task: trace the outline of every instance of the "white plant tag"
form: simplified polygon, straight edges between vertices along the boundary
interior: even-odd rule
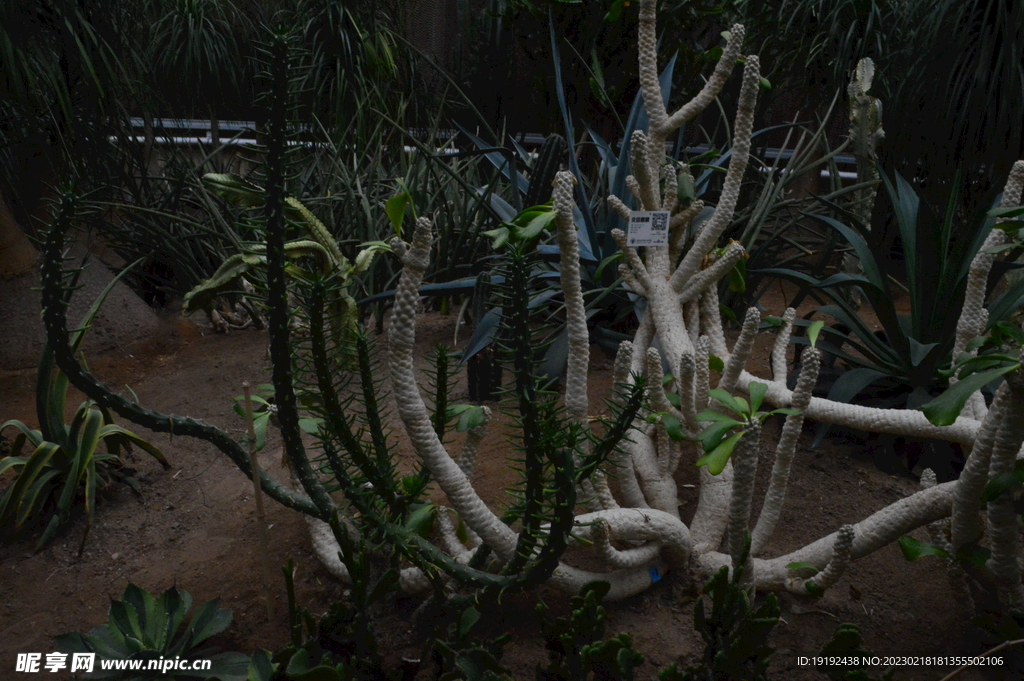
[[[630,211],[630,217],[628,227],[627,245],[631,247],[650,246],[662,246],[668,244],[668,231],[671,214],[667,211]]]

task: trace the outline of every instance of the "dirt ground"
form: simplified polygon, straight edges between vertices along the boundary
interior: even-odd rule
[[[15,653],[53,651],[52,635],[105,624],[109,597],[119,597],[129,581],[158,594],[174,584],[192,594],[197,605],[215,597],[234,613],[234,623],[218,641],[221,648],[249,653],[255,648],[278,649],[288,642],[284,584],[278,569],[290,558],[296,561],[298,600],[317,615],[343,596],[343,589],[314,558],[303,518],[275,504],[268,504],[275,618],[268,621],[260,584],[261,564],[251,483],[213,446],[185,438],[149,434],[173,465],[167,472],[143,453],[131,462],[144,489],[140,497],[122,486],[100,504],[82,557],[76,557],[85,521],[76,521],[48,547],[33,555],[31,542],[6,547],[0,554],[0,679],[62,679],[60,673],[15,674]],[[856,562],[837,584],[818,600],[780,594],[782,618],[769,639],[775,650],[769,678],[801,680],[825,678],[797,658],[816,655],[841,622],[856,622],[864,636],[866,648],[876,655],[975,655],[993,645],[971,623],[972,614],[955,600],[939,560],[928,558],[909,564],[894,545]],[[243,381],[267,383],[266,333],[251,331],[217,335],[189,320],[167,319],[163,338],[90,360],[91,369],[111,386],[131,385],[143,405],[161,412],[200,417],[241,437],[244,424],[230,409]],[[871,445],[831,440],[812,450],[809,430],[799,451],[773,551],[787,553],[916,491],[919,483],[910,475],[888,475],[873,465]],[[642,595],[608,606],[607,634],[630,633],[636,649],[647,658],[636,678],[649,679],[671,662],[696,663],[704,646],[693,628],[692,590],[671,574]],[[544,654],[533,610],[537,595],[519,595],[481,625],[482,633],[509,631],[514,636],[502,659],[517,679],[531,679]],[[0,418],[34,422],[34,371],[0,373]],[[401,601],[379,626],[387,658],[416,657],[421,653],[407,619],[419,601]],[[486,499],[500,505],[503,487],[512,477],[499,446],[482,450],[476,484]],[[418,334],[422,348],[451,341],[455,318],[430,315]],[[595,347],[592,362],[592,405],[607,394],[611,361]],[[694,513],[696,469],[683,464],[678,475],[684,520]],[[952,667],[900,666],[895,678],[900,681],[936,680],[952,671]],[[260,461],[273,474],[282,477],[278,447],[272,439]],[[763,448],[756,499],[763,495],[775,444]],[[755,371],[764,376],[771,337],[759,338]],[[566,598],[547,592],[542,595],[554,614],[565,613]],[[970,669],[956,679],[990,679]],[[1024,678],[1024,671],[1004,668],[1008,678]],[[69,397],[69,410],[78,408],[80,394]],[[774,426],[767,426],[764,441],[773,443]],[[468,399],[460,387],[454,401]]]

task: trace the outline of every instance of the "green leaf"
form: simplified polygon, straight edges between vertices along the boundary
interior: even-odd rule
[[[982,569],[991,557],[991,551],[987,548],[972,543],[964,546],[957,552],[955,558],[960,563],[970,565],[978,569]]]
[[[613,23],[620,20],[626,0],[614,0],[604,18],[605,23]]]
[[[807,334],[811,347],[815,347],[818,336],[825,324],[821,319],[812,323],[808,329]]]
[[[409,514],[405,522],[405,527],[420,536],[426,538],[430,533],[432,529],[436,510],[436,506],[432,504],[413,505],[414,510]]]
[[[310,435],[318,435],[320,427],[324,420],[323,418],[305,417],[299,419],[299,428]],[[257,445],[259,443],[257,437]]]
[[[458,632],[460,639],[464,639],[469,633],[472,628],[481,617],[481,613],[472,606],[465,609],[462,613],[459,623]]]
[[[730,283],[729,288],[730,292],[741,294],[746,291],[746,260],[741,258],[729,272]]]
[[[986,217],[1003,218],[1012,218],[1024,216],[1024,206],[1020,206],[1018,207],[997,207],[990,210],[986,213]]]
[[[220,197],[242,208],[248,208],[262,206],[264,202],[264,192],[262,188],[235,174],[227,174],[207,173],[202,178],[203,184]]]
[[[219,607],[220,599],[218,598],[203,604],[194,615],[187,629],[187,633],[181,642],[186,644],[183,649],[188,650],[198,645],[207,639],[226,630],[232,621],[232,615],[231,611]]]
[[[481,406],[470,405],[470,408],[462,411],[456,428],[457,432],[466,432],[484,423],[484,412]]]
[[[661,421],[664,425],[669,438],[675,441],[682,441],[687,439],[687,435],[683,429],[680,421],[675,416],[666,413],[661,416]]]
[[[722,359],[712,354],[713,355],[709,355],[709,366],[710,370],[720,373],[724,370],[724,363]]]
[[[709,421],[713,422],[722,421],[731,421],[738,424],[741,423],[732,417],[717,411],[706,410],[701,412],[697,415],[696,420],[700,422],[705,422]]]
[[[744,405],[746,404],[745,399],[741,405],[740,400],[727,391],[718,387],[709,391],[709,397],[719,402],[727,408],[737,414],[741,414],[745,413]]]
[[[938,426],[945,426],[952,425],[963,410],[964,406],[971,395],[993,380],[1019,368],[1020,364],[1016,363],[1009,366],[982,372],[976,373],[956,383],[942,394],[926,404],[922,405],[920,409],[932,424]]]
[[[794,408],[779,408],[768,413],[771,415],[780,415],[793,416],[801,414],[801,410]]]
[[[492,244],[492,249],[497,250],[503,247],[508,241],[511,235],[511,232],[508,226],[503,226],[495,229],[486,231],[482,233],[483,235],[493,239]]]
[[[812,582],[805,582],[804,587],[808,594],[816,598],[819,598],[824,595],[824,590],[821,586],[816,583]]]
[[[390,198],[386,203],[385,212],[391,224],[396,235],[400,238],[402,233],[402,227],[404,220],[406,209],[411,199],[409,193],[404,191]]]
[[[740,422],[735,420],[725,420],[713,424],[700,433],[698,437],[702,445],[705,452],[709,452],[715,449],[728,434],[735,428],[744,425]]]
[[[706,465],[710,474],[715,475],[720,474],[726,466],[734,450],[736,445],[744,435],[744,431],[740,431],[722,442],[711,452],[698,459],[696,463],[698,467]]]
[[[1017,460],[1013,471],[998,476],[989,482],[985,488],[981,497],[981,502],[988,503],[993,501],[1003,494],[1020,486],[1024,481],[1024,460]]]
[[[949,554],[944,550],[936,546],[920,541],[909,536],[901,536],[898,541],[902,552],[907,560],[912,562],[924,556],[933,556],[945,558],[950,558]]]
[[[768,389],[768,385],[758,382],[751,382],[748,387],[748,391],[750,399],[750,409],[752,413],[756,413],[759,409],[763,401]]]
[[[811,576],[812,576],[820,571],[818,567],[811,563],[805,562],[794,562],[787,564],[786,568],[790,570],[801,571],[811,571]]]
[[[537,214],[535,217],[530,218],[526,225],[518,229],[515,234],[516,241],[528,243],[538,238],[541,234],[555,218],[557,215],[556,211],[551,210]]]

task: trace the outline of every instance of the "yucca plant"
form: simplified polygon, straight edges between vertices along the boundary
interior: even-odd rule
[[[16,531],[31,525],[46,523],[43,532],[37,543],[37,549],[48,543],[59,528],[70,520],[74,506],[82,496],[87,523],[81,546],[85,543],[95,510],[97,492],[115,480],[126,482],[138,491],[138,483],[122,471],[124,466],[123,451],[130,451],[133,444],[153,456],[166,470],[170,467],[160,450],[144,439],[114,423],[111,412],[88,401],[80,406],[70,424],[63,422],[69,379],[55,367],[54,352],[46,345],[43,350],[37,374],[36,405],[39,429],[34,429],[20,421],[11,420],[0,425],[0,432],[11,428],[19,431],[12,443],[10,455],[0,459],[0,475],[10,470],[15,476],[0,498],[0,526]],[[76,351],[102,302],[117,281],[118,276],[100,295],[84,318],[82,328],[73,335],[72,348]],[[23,456],[26,445],[30,452]],[[107,451],[100,451],[101,444]]]
[[[100,660],[140,662],[137,671],[126,664],[120,669],[103,669],[99,664],[89,678],[121,679],[125,681],[150,681],[172,679],[179,681],[216,678],[222,681],[245,681],[248,677],[250,657],[236,652],[220,652],[212,646],[200,647],[210,638],[225,631],[232,622],[232,612],[219,607],[220,598],[203,604],[185,621],[192,607],[192,595],[173,586],[158,598],[136,585],[128,583],[121,600],[111,599],[107,624],[96,628],[87,634],[67,633],[55,637],[56,648],[65,654],[94,653]],[[193,670],[193,664],[201,660],[210,662],[209,668],[202,671]]]

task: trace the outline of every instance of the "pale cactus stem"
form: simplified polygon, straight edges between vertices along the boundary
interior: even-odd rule
[[[644,205],[643,198],[643,190],[637,178],[633,175],[628,175],[626,179],[626,185],[627,189],[641,207],[641,211]]]
[[[805,414],[806,419],[854,428],[870,432],[887,433],[916,437],[933,438],[969,445],[973,442],[980,423],[972,419],[960,417],[951,426],[936,426],[930,423],[922,412],[913,410],[876,408],[836,402],[822,398],[812,397]],[[769,389],[765,400],[776,407],[790,406],[792,394],[784,382],[772,381],[767,383]],[[742,390],[746,391],[750,382],[767,382],[743,370],[736,385]]]
[[[598,555],[606,564],[615,569],[632,568],[638,567],[649,563],[658,557],[661,547],[657,544],[646,544],[639,547],[618,550],[612,545],[609,527],[605,521],[601,520],[594,525],[591,539]]]
[[[644,264],[636,250],[636,249],[627,245],[627,235],[621,230],[615,228],[612,232],[612,236],[624,254],[624,263],[642,287],[642,290],[650,291],[652,287],[652,281]]]
[[[701,336],[698,340],[695,350],[694,408],[697,413],[707,408],[708,402],[708,394],[710,387],[710,368],[709,364],[710,342],[707,336]]]
[[[782,317],[783,323],[777,334],[771,355],[773,379],[779,382],[785,382],[788,375],[787,364],[787,350],[793,331],[793,325],[797,311],[793,308],[787,308]]]
[[[625,287],[629,290],[641,296],[646,296],[646,290],[638,280],[637,280],[629,266],[622,262],[618,267],[618,271],[623,280]]]
[[[744,434],[737,444],[732,455],[732,460],[734,471],[732,490],[728,514],[728,535],[729,553],[734,567],[738,565],[740,556],[743,550],[749,526],[754,483],[756,475],[760,445],[761,426],[759,421],[753,421],[744,428]]]
[[[611,455],[610,460],[612,464],[611,474],[617,481],[621,498],[625,507],[635,507],[646,506],[646,502],[639,486],[633,466],[632,457],[627,445],[619,448]],[[613,372],[614,387],[617,392],[612,396],[621,407],[622,403],[618,391],[625,390],[632,383],[631,368],[633,349],[633,343],[625,341],[620,344],[616,355]]]
[[[628,221],[630,216],[630,210],[616,195],[609,195],[607,200],[609,205],[615,213],[625,221]]]
[[[952,502],[954,482],[941,484],[895,502],[854,525],[855,536],[851,550],[851,559],[856,560],[868,555],[916,529],[949,515]],[[755,584],[758,589],[769,590],[783,589],[791,571],[785,566],[794,562],[807,562],[822,570],[831,559],[838,533],[833,533],[786,555],[770,559],[753,559],[753,569]],[[702,571],[717,569],[728,562],[728,557],[721,554],[708,554],[701,557]]]
[[[956,482],[956,491],[953,503],[951,519],[951,544],[955,551],[981,537],[982,525],[979,514],[981,507],[981,495],[988,482],[992,451],[997,431],[1006,417],[1006,410],[1010,398],[1008,386],[1004,383],[996,392],[991,406],[986,417],[982,423],[960,476]]]
[[[703,209],[704,205],[702,200],[697,199],[688,207],[672,216],[670,220],[670,239],[669,258],[670,262],[677,262],[689,236],[690,224]]]
[[[955,599],[962,610],[973,614],[975,610],[975,603],[967,579],[967,575],[965,571],[955,558],[944,558],[944,562],[949,583],[955,594]],[[928,525],[927,529],[931,543],[946,551],[949,556],[955,556],[956,552],[950,540],[951,532],[951,518],[944,518]],[[937,477],[931,468],[923,470],[921,477],[921,489],[928,489],[937,485]]]
[[[674,190],[678,184],[678,178],[676,165],[672,163],[666,163],[661,166],[661,178],[662,186],[666,188],[663,194],[661,205],[661,210],[671,213],[675,213],[678,205],[678,192]]]
[[[705,268],[695,275],[682,289],[679,294],[679,300],[684,303],[694,299],[710,287],[717,286],[717,282],[729,273],[740,260],[746,257],[746,251],[740,243],[734,241],[729,244],[722,255],[718,257]]]
[[[994,227],[971,264],[962,314],[958,322],[956,339],[953,354],[954,358],[963,352],[970,339],[979,335],[984,331],[982,315],[988,276],[996,257],[993,251],[1006,242],[1006,232]],[[1024,161],[1017,161],[1013,165],[1004,189],[1000,207],[1006,208],[1020,206],[1021,195],[1024,188]],[[997,224],[1006,220],[998,219]]]
[[[573,221],[573,206],[572,193],[575,179],[571,172],[561,171],[556,176],[552,203],[556,214],[555,221],[558,245],[561,253],[560,268],[560,279],[565,305],[569,348],[566,379],[565,405],[570,419],[585,428],[589,429],[587,420],[589,407],[587,389],[587,375],[589,368],[589,335],[580,277],[580,264],[577,230]]]
[[[941,548],[951,555],[954,553],[947,532],[950,525],[949,519],[947,518],[932,523],[927,526],[927,531],[932,544]],[[922,471],[920,482],[921,489],[928,489],[938,484],[937,477],[935,473],[930,467]]]
[[[492,412],[488,406],[481,407],[483,418],[482,423],[468,430],[458,462],[459,467],[467,478],[471,480],[474,474],[478,450],[481,442],[486,435]]]
[[[661,356],[657,349],[652,347],[647,349],[647,390],[649,403],[656,412],[668,412],[681,421],[685,420],[683,416],[669,401],[662,382],[662,367]]]
[[[695,381],[697,374],[696,362],[693,354],[683,354],[676,375],[676,384],[681,406],[680,410],[685,419],[684,423],[693,433],[698,430],[697,416],[698,410],[696,406]],[[697,338],[695,345],[699,345],[701,338]]]
[[[730,392],[734,390],[740,375],[750,355],[760,322],[760,311],[755,307],[751,307],[747,311],[740,333],[734,345],[732,352],[726,361],[718,387]]]
[[[393,390],[398,412],[413,447],[464,522],[471,528],[504,560],[510,559],[514,553],[517,540],[516,533],[498,518],[480,498],[465,475],[440,442],[418,388],[413,362],[416,309],[422,279],[428,265],[432,238],[432,227],[429,220],[422,218],[417,221],[412,244],[407,247],[396,239],[392,243],[393,250],[400,255],[403,265],[402,273],[396,293],[389,336],[389,360]]]
[[[1012,494],[1004,493],[987,503],[987,527],[992,553],[987,565],[990,569],[999,588],[1003,602],[1012,609],[1019,610],[1024,606],[1024,585],[1021,581],[1021,567],[1018,561],[1021,545],[1018,516]],[[1024,440],[1024,379],[1018,370],[1006,375],[1005,385],[1009,386],[1010,397],[1005,418],[996,434],[992,449],[989,472],[989,480],[1012,474],[1018,453]]]
[[[718,550],[725,534],[730,516],[728,511],[733,493],[734,475],[733,461],[729,461],[722,472],[714,476],[704,467],[699,468],[699,495],[697,507],[690,526],[696,553],[701,554]],[[708,575],[714,574],[713,570]]]
[[[845,525],[837,532],[831,558],[825,568],[808,579],[793,578],[787,581],[787,588],[792,592],[803,595],[819,593],[834,585],[846,570],[850,563],[852,546],[855,536],[855,529],[853,525]]]
[[[699,302],[694,298],[683,302],[684,318],[686,328],[691,344],[695,344],[700,336],[700,315]]]
[[[751,555],[760,555],[768,545],[772,537],[784,504],[791,470],[804,420],[803,412],[806,408],[817,380],[820,367],[821,353],[817,348],[808,348],[803,355],[803,364],[793,396],[791,407],[801,412],[787,416],[779,438],[769,484],[764,503],[752,535],[751,544]]]
[[[704,291],[700,298],[702,325],[703,330],[709,341],[709,349],[710,353],[724,360],[729,354],[721,321],[720,305],[716,286],[709,286]]]
[[[750,141],[760,76],[758,56],[748,56],[745,66],[734,133],[732,155],[720,199],[712,216],[697,237],[693,245],[671,277],[670,284],[674,290],[680,291],[700,267],[701,260],[713,247],[731,220],[738,200],[741,181],[749,159]]]
[[[658,196],[658,175],[653,172],[652,167],[647,164],[649,139],[641,130],[635,130],[630,139],[630,167],[638,188],[638,193],[634,193],[641,201],[641,209],[651,211],[658,210],[661,203]]]

